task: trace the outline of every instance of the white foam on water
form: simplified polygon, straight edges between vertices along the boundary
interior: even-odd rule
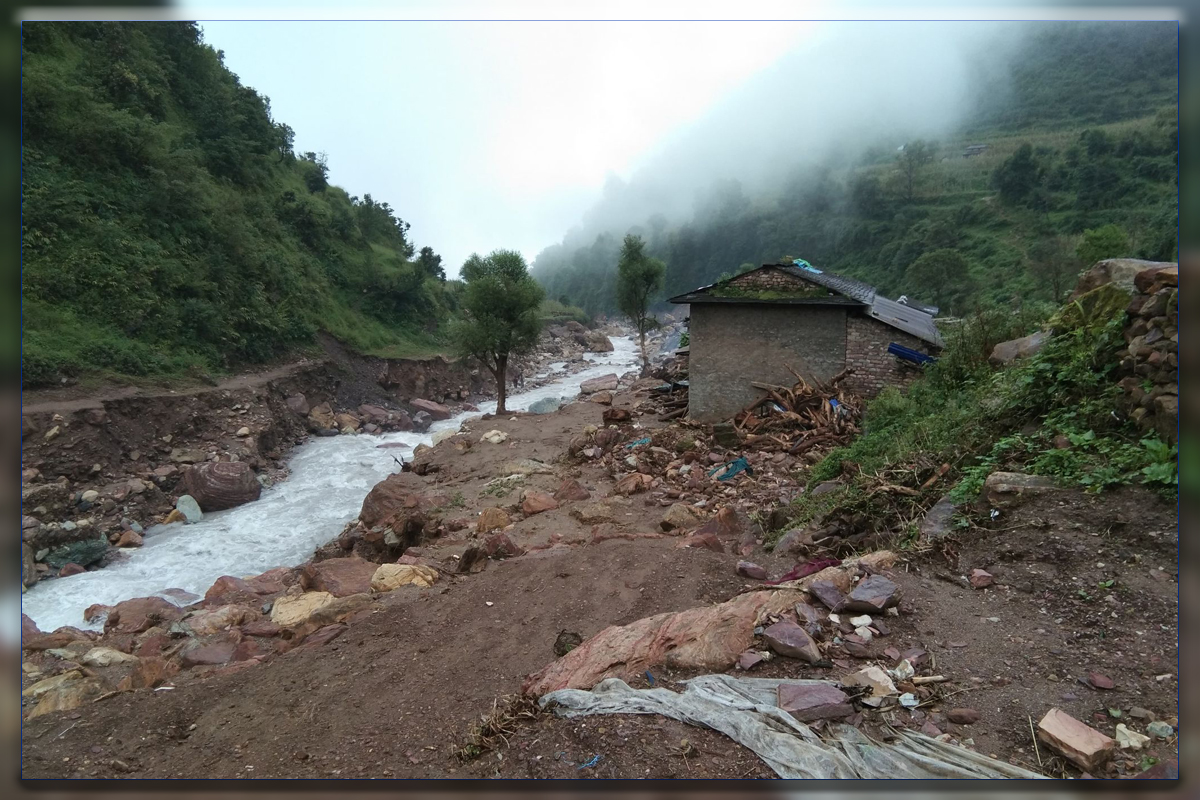
[[[126,551],[128,557],[109,566],[67,578],[41,581],[22,596],[21,609],[45,632],[64,625],[87,627],[81,612],[94,603],[109,605],[131,598],[156,595],[168,589],[179,589],[200,596],[222,575],[249,576],[277,567],[304,563],[315,548],[336,537],[359,513],[363,499],[374,485],[399,469],[392,456],[408,459],[418,443],[430,444],[433,433],[448,428],[457,429],[468,416],[495,411],[495,401],[479,405],[480,410],[435,423],[427,433],[390,433],[379,436],[351,435],[313,439],[296,449],[289,462],[289,478],[263,491],[259,500],[229,510],[207,514],[195,525],[176,524],[148,528],[143,548]],[[637,346],[628,337],[613,337],[614,351],[588,358],[595,365],[564,379],[508,398],[509,410],[522,410],[543,397],[575,396],[583,381],[611,372],[621,373],[637,365]],[[387,443],[400,443],[403,447],[378,448]]]

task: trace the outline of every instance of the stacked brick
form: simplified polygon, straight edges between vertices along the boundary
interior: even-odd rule
[[[849,391],[872,399],[887,386],[904,386],[922,374],[921,369],[915,365],[897,358],[887,351],[892,341],[922,353],[930,353],[934,351],[928,343],[867,316],[857,313],[850,313],[847,322],[846,355],[845,365],[855,371],[843,381],[842,386]]]
[[[1117,354],[1120,361],[1121,386],[1128,415],[1143,431],[1155,431],[1173,444],[1177,442],[1179,398],[1178,391],[1178,264],[1165,264],[1147,268],[1136,275],[1128,312],[1129,316],[1124,336],[1128,346]]]

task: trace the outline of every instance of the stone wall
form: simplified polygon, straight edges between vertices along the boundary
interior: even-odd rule
[[[778,269],[761,269],[737,277],[731,280],[728,285],[744,289],[753,289],[787,291],[806,290],[821,287]]]
[[[749,384],[753,381],[791,386],[796,380],[786,367],[791,366],[805,376],[828,380],[845,366],[846,352],[847,309],[843,307],[745,304],[691,304],[689,417],[700,422],[726,421],[763,393]]]
[[[1156,264],[1138,273],[1128,309],[1129,316],[1124,335],[1127,347],[1118,353],[1122,389],[1126,413],[1144,432],[1154,431],[1173,444],[1178,440],[1178,266],[1174,264]]]
[[[923,340],[892,327],[864,314],[852,313],[848,319],[846,345],[846,365],[855,371],[840,384],[847,391],[867,397],[873,397],[887,386],[904,386],[921,375],[921,367],[897,358],[888,352],[888,346],[893,342],[923,353],[932,354],[933,348]]]

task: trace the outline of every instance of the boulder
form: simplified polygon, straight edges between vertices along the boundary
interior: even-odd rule
[[[675,503],[669,508],[660,521],[660,528],[665,531],[670,532],[699,525],[703,520],[702,515],[691,506],[681,503]]]
[[[378,406],[364,403],[357,408],[362,420],[379,425],[383,425],[391,419],[392,415],[388,410]]]
[[[180,620],[185,612],[182,608],[160,597],[147,597],[122,601],[111,608],[104,624],[105,634],[137,634],[156,626],[165,628]]]
[[[589,689],[606,678],[615,677],[627,680],[659,665],[688,672],[729,670],[753,643],[755,622],[762,616],[781,613],[803,598],[803,593],[794,589],[745,593],[723,603],[647,617],[623,626],[609,626],[524,681],[523,693],[536,698],[550,691],[567,688]]]
[[[64,682],[43,693],[37,705],[26,715],[26,719],[33,719],[48,713],[73,710],[97,699],[107,691],[100,679],[88,677]]]
[[[480,441],[484,443],[499,444],[504,442],[508,439],[508,435],[506,432],[498,430],[489,430],[481,436]]]
[[[593,394],[589,397],[590,402],[596,403],[602,405],[611,405],[614,399],[611,391],[601,391]]]
[[[324,592],[336,597],[342,597],[370,592],[372,578],[376,571],[377,565],[358,557],[328,559],[305,565],[300,574],[300,585],[306,591]]]
[[[385,564],[379,566],[374,573],[370,581],[370,590],[377,593],[385,593],[410,584],[426,588],[432,585],[438,578],[438,572],[429,566],[414,564]]]
[[[468,573],[472,574],[477,573],[486,568],[488,560],[488,556],[486,551],[482,546],[473,545],[466,548],[459,559],[457,569],[458,573]]]
[[[561,407],[562,403],[561,398],[555,397],[546,397],[538,400],[531,404],[527,410],[529,413],[541,415],[555,412]]]
[[[618,377],[615,373],[612,373],[583,381],[580,386],[580,392],[584,394],[591,394],[602,391],[615,391],[618,387]]]
[[[452,415],[451,409],[441,404],[425,399],[413,399],[408,404],[419,412],[425,412],[432,420],[444,420],[449,419]]]
[[[1048,477],[1009,472],[993,472],[985,479],[984,492],[988,502],[995,507],[1012,506],[1026,496],[1054,491],[1058,488],[1053,479]]]
[[[560,503],[574,501],[582,501],[590,498],[590,492],[575,479],[565,479],[556,490],[554,494],[554,499]]]
[[[202,510],[197,500],[192,495],[184,494],[176,501],[175,510],[182,517],[184,522],[190,524],[198,522],[202,519],[203,515]]]
[[[279,597],[273,603],[270,616],[272,622],[282,628],[291,628],[305,623],[322,609],[332,604],[337,598],[326,592],[315,591],[296,595]]]
[[[1038,331],[1027,336],[999,343],[995,345],[989,358],[990,363],[998,366],[1008,364],[1018,359],[1028,357],[1038,352],[1050,338],[1050,333],[1046,331]]]
[[[736,574],[749,579],[763,581],[767,579],[767,573],[764,568],[756,564],[743,560],[737,562],[736,569]]]
[[[1058,708],[1053,708],[1038,722],[1037,733],[1039,740],[1061,754],[1080,768],[1091,773],[1096,773],[1109,760],[1115,749],[1115,741],[1102,733],[1075,719]]]
[[[1157,262],[1134,259],[1119,258],[1099,261],[1081,276],[1069,300],[1073,300],[1103,285],[1111,284],[1130,294],[1138,287],[1136,281],[1138,274],[1151,270],[1160,269],[1178,265],[1167,262]]]
[[[189,467],[184,473],[182,485],[186,494],[194,498],[203,513],[227,509],[258,499],[263,488],[250,465],[245,462],[233,462],[210,462]]]
[[[918,530],[921,537],[926,540],[938,540],[952,533],[953,516],[956,508],[948,496],[942,498],[927,511],[918,525]]]
[[[306,417],[310,414],[311,409],[304,395],[300,393],[296,393],[287,397],[285,403],[290,410],[299,416]]]
[[[849,696],[830,683],[814,682],[812,683],[780,683],[777,690],[777,702],[780,709],[792,714],[800,722],[810,722],[822,719],[839,719],[847,717],[854,713]]]
[[[71,577],[86,572],[86,569],[81,565],[74,563],[67,563],[59,570],[58,577],[61,578]]]
[[[353,415],[348,413],[343,412],[335,415],[335,420],[339,429],[344,432],[356,432],[361,425],[361,421]]]
[[[1178,287],[1178,263],[1152,262],[1140,262],[1151,264],[1138,272],[1134,278],[1134,285],[1138,291],[1145,293],[1151,292],[1156,283],[1163,286]]]
[[[526,490],[522,495],[521,510],[525,515],[530,516],[540,513],[558,508],[558,504],[552,496],[543,492],[532,490]]]
[[[582,344],[587,352],[601,353],[608,352],[613,352],[614,348],[610,338],[598,332],[593,332],[585,335]]]
[[[180,657],[181,665],[186,668],[198,666],[214,666],[226,664],[233,660],[235,649],[238,643],[227,637],[219,637],[209,641],[196,640],[190,643],[181,650]]]
[[[143,537],[133,530],[128,530],[123,532],[116,542],[117,548],[134,548],[143,546]]]
[[[373,487],[364,500],[359,517],[363,525],[369,528],[375,527],[388,518],[401,513],[413,514],[421,510],[421,497],[405,485],[406,480],[401,472],[390,476]]]
[[[857,611],[869,613],[881,612],[899,602],[899,587],[892,581],[881,575],[870,575],[859,582],[849,594],[843,607],[847,611]]]
[[[811,664],[819,662],[822,658],[818,645],[804,629],[790,620],[783,620],[767,627],[763,632],[763,637],[770,649],[783,656],[799,659]]]
[[[412,430],[419,432],[426,432],[432,424],[433,420],[432,416],[427,411],[418,411],[411,416],[412,426]]]
[[[772,552],[778,554],[788,556],[797,556],[805,554],[814,543],[811,534],[805,529],[797,528],[788,531],[781,536],[774,545]]]
[[[585,525],[593,525],[611,522],[614,516],[613,508],[610,504],[600,501],[597,501],[573,507],[568,514]]]
[[[94,647],[82,655],[78,662],[84,666],[101,668],[130,663],[135,663],[139,661],[138,657],[120,651],[110,647]]]
[[[482,545],[487,556],[498,560],[511,557],[516,557],[524,554],[525,550],[516,545],[506,533],[499,531],[489,536]]]
[[[45,694],[67,683],[83,678],[83,672],[78,669],[73,669],[38,681],[23,690],[21,696],[27,699],[39,699]]]
[[[201,636],[212,635],[257,619],[261,616],[255,608],[244,605],[236,605],[232,604],[210,609],[202,610],[194,613],[186,618],[185,623],[192,632]]]
[[[327,430],[336,429],[336,419],[329,403],[322,403],[312,408],[309,413],[308,418],[310,427],[320,430]]]
[[[476,531],[479,533],[487,533],[507,527],[511,522],[509,516],[503,509],[495,507],[489,507],[482,511],[476,523]]]

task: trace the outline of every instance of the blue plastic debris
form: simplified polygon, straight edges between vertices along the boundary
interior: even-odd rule
[[[655,679],[653,675],[648,671],[644,673],[650,685],[653,686],[655,683]]]
[[[646,437],[641,439],[637,440],[626,445],[626,449],[631,449],[640,445],[648,444],[652,441],[650,437]]]
[[[893,342],[888,347],[888,352],[898,358],[922,365],[936,362],[936,358]]]
[[[718,476],[718,480],[724,481],[729,479],[744,471],[749,475],[753,475],[753,470],[748,461],[745,457],[740,457],[726,464],[717,466],[707,473],[710,477],[719,471],[724,470],[721,475]]]
[[[602,755],[596,754],[587,762],[578,766],[577,769],[580,770],[596,766],[602,758]]]
[[[796,266],[816,274],[822,274],[822,271],[814,267],[805,260],[801,259],[794,259],[793,262]]]

